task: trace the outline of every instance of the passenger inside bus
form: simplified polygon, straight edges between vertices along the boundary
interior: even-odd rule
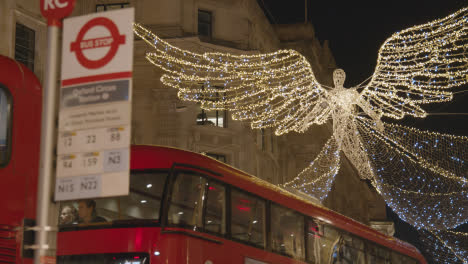
[[[78,219],[78,212],[76,209],[73,205],[65,205],[62,209],[60,214],[59,223],[61,225],[76,224]]]
[[[108,221],[104,218],[97,215],[96,208],[96,202],[93,200],[80,200],[78,203],[78,212],[79,218],[78,223],[83,224],[95,223],[100,222],[104,222]]]

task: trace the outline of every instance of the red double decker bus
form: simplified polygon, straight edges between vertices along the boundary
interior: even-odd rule
[[[173,148],[153,146],[132,146],[131,161],[130,194],[124,197],[103,198],[92,201],[73,201],[62,203],[61,208],[78,207],[79,215],[87,202],[95,209],[93,217],[100,220],[84,223],[70,221],[60,226],[57,247],[57,262],[61,264],[96,263],[122,264],[173,263],[199,263],[204,264],[227,263],[366,263],[426,263],[422,255],[413,246],[383,234],[300,196],[291,193],[206,156]]]

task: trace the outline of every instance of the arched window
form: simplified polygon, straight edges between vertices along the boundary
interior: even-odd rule
[[[0,83],[0,167],[3,167],[7,165],[10,159],[11,149],[11,113],[12,115],[11,106],[11,96],[8,90],[4,85]]]

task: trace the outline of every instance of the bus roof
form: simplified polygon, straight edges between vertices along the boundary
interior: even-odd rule
[[[215,178],[249,192],[282,205],[351,233],[374,242],[390,248],[394,250],[417,259],[422,263],[426,263],[425,259],[415,247],[408,243],[386,235],[368,226],[327,208],[322,205],[314,198],[303,197],[305,195],[299,195],[277,186],[266,181],[204,155],[189,151],[170,147],[143,145],[133,145],[131,156],[131,169],[171,168],[174,164],[186,164],[205,169],[218,173],[220,175],[211,175]]]

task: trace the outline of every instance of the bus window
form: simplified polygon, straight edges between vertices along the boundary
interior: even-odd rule
[[[293,258],[304,260],[304,217],[292,210],[273,204],[271,205],[271,229],[272,249],[275,251]]]
[[[363,264],[367,263],[366,261],[365,246],[364,241],[348,233],[338,229],[332,227],[328,225],[324,225],[324,235],[321,240],[322,248],[320,253],[322,259],[327,262],[330,258],[329,263],[340,264],[348,263],[359,264]]]
[[[390,252],[386,249],[382,247],[376,245],[372,243],[368,242],[367,247],[367,251],[368,263],[371,264],[385,264],[390,263]]]
[[[185,173],[178,173],[174,182],[169,206],[168,217],[168,223],[174,225],[178,225],[192,228],[195,230],[202,227],[202,213],[205,200],[205,185],[207,184],[207,180],[203,177],[196,175]]]
[[[131,174],[130,183],[130,191],[129,196],[120,198],[120,203],[121,211],[120,216],[114,215],[112,219],[120,218],[117,219],[129,219],[133,218],[140,219],[154,219],[159,220],[162,197],[166,179],[168,174],[167,172],[135,172]],[[106,208],[103,205],[102,208]]]
[[[407,256],[400,254],[396,252],[392,251],[391,254],[391,263],[394,264],[417,264],[417,261]]]
[[[386,264],[390,264],[391,262],[390,255],[390,251],[388,249],[381,246],[378,246],[377,249],[377,257],[379,258],[379,262],[378,263]]]
[[[265,244],[265,201],[252,195],[247,194],[236,190],[232,190],[231,195],[231,232],[232,238],[236,239],[264,248]]]
[[[353,263],[360,264],[364,264],[365,262],[365,244],[363,240],[357,237],[353,236],[351,236],[351,240],[349,241],[348,242],[348,247],[353,251],[354,259],[355,262]]]
[[[0,83],[0,166],[2,167],[7,165],[9,161],[10,155],[10,150],[11,118],[11,102],[9,93],[5,86]]]
[[[332,259],[331,263],[356,264],[362,264],[366,263],[365,260],[365,256],[364,245],[363,241],[353,236],[345,234],[341,234],[340,238],[336,243],[333,248]]]
[[[316,263],[320,258],[321,239],[323,235],[323,229],[322,231],[323,226],[318,224],[317,222],[312,219],[307,219],[307,233],[306,237],[307,241],[307,259],[309,262]]]
[[[212,232],[220,234],[225,234],[225,188],[220,184],[214,182],[210,182],[208,186],[207,202],[206,207],[206,211],[204,221],[205,227],[205,231]]]
[[[114,197],[96,199],[95,216],[104,220],[98,222],[123,220],[142,219],[159,220],[162,195],[168,172],[133,172],[130,177],[130,192],[128,196]],[[60,205],[59,224],[63,226],[77,224],[83,224],[81,219],[79,219],[78,212],[79,201],[71,201],[69,202],[62,202]]]

